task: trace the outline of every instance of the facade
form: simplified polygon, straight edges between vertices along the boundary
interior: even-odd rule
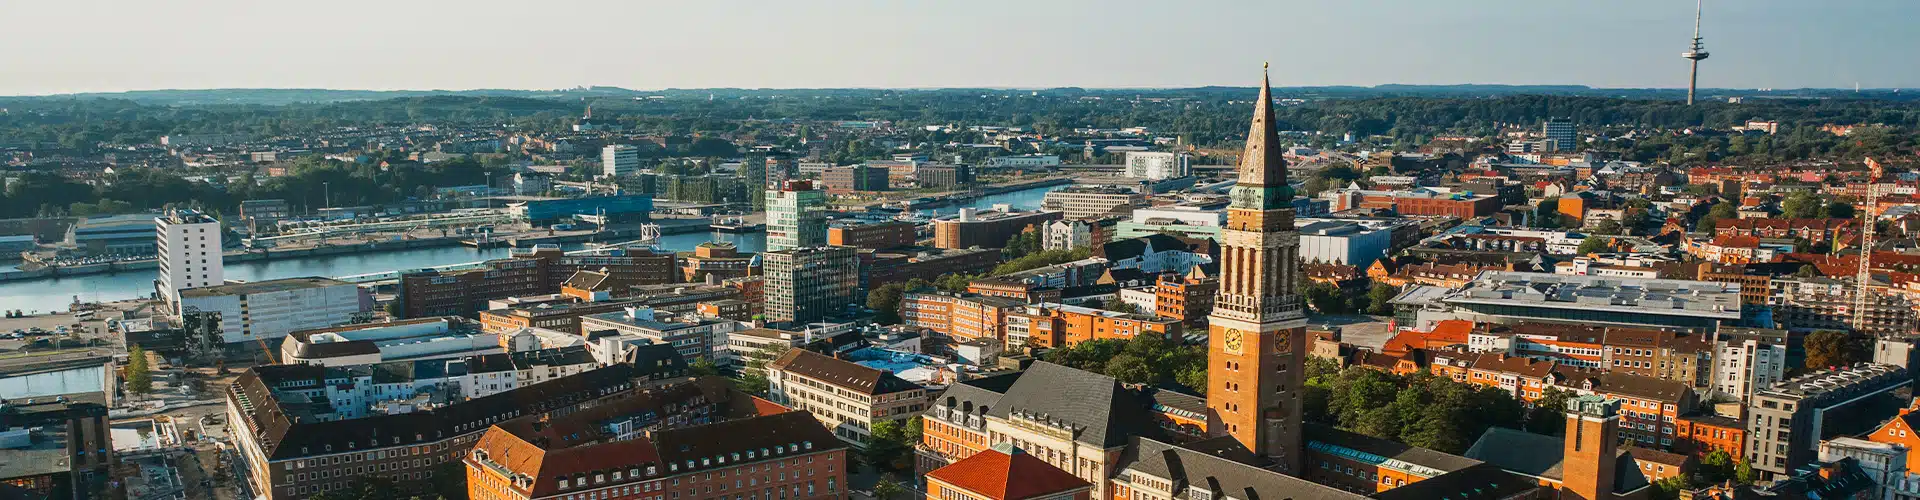
[[[734,321],[707,319],[688,321],[664,321],[653,319],[647,310],[630,310],[592,315],[581,318],[581,335],[589,339],[590,349],[596,350],[595,357],[599,359],[621,359],[624,351],[636,345],[660,344],[671,345],[682,359],[694,362],[704,359],[719,362],[720,353],[725,353],[725,341],[729,333],[745,329],[745,325]]]
[[[779,189],[767,189],[767,248],[770,252],[796,248],[822,246],[827,243],[826,197],[825,192],[814,189],[809,181],[789,181],[781,184]]]
[[[478,269],[455,271],[435,271],[405,272],[401,274],[399,299],[405,317],[456,316],[471,316],[489,308],[489,300],[561,293],[577,272],[584,271],[599,273],[603,269],[606,281],[627,286],[669,283],[676,281],[674,269],[675,256],[642,250],[628,250],[605,255],[566,255],[556,246],[538,246],[531,249],[515,249],[509,258],[487,261]],[[609,292],[609,296],[630,297],[631,293],[616,294]]]
[[[1720,394],[1732,397],[1744,403],[1756,392],[1764,390],[1785,378],[1787,365],[1788,335],[1786,331],[1749,328],[1722,328],[1715,337],[1715,362],[1712,387]]]
[[[175,315],[191,311],[220,313],[222,342],[229,344],[271,341],[275,344],[293,331],[322,328],[353,321],[357,316],[370,310],[371,301],[357,285],[326,278],[306,277],[230,284],[180,290]]]
[[[970,185],[975,182],[973,168],[967,165],[924,164],[912,169],[911,173],[917,186],[921,188],[950,189],[958,188]]]
[[[607,178],[625,177],[639,172],[639,162],[637,149],[628,145],[610,145],[603,147],[601,161],[602,165],[601,176]]]
[[[259,234],[262,229],[275,229],[278,222],[291,216],[292,213],[288,203],[282,199],[259,199],[255,200],[243,200],[239,206],[241,222],[247,227],[249,234]]]
[[[1131,213],[1135,208],[1146,206],[1146,195],[1131,189],[1116,187],[1075,186],[1048,192],[1042,200],[1042,210],[1062,212],[1066,219],[1091,219],[1115,216],[1124,216]]]
[[[999,341],[1005,338],[1005,324],[1007,315],[1025,303],[1016,300],[1002,297],[956,294],[935,292],[931,293],[906,293],[901,302],[901,316],[904,323],[910,326],[929,329],[952,338],[956,342],[985,338]]]
[[[1125,152],[1125,173],[1126,177],[1160,180],[1191,176],[1190,156],[1184,153],[1164,152]]]
[[[859,274],[856,250],[849,247],[814,247],[771,251],[763,254],[766,274],[766,318],[772,322],[807,323],[821,320],[839,313],[848,305],[853,303],[858,286]]]
[[[1200,267],[1196,266],[1184,276],[1170,273],[1161,275],[1153,289],[1156,296],[1154,313],[1160,317],[1191,325],[1196,324],[1211,314],[1219,286],[1219,280],[1201,273]]]
[[[1222,210],[1207,209],[1197,206],[1175,205],[1164,207],[1140,208],[1133,211],[1130,219],[1118,222],[1115,227],[1115,238],[1130,238],[1144,236],[1149,234],[1170,233],[1193,239],[1218,239],[1220,230],[1226,223],[1226,213]]]
[[[725,242],[705,242],[697,246],[692,254],[681,256],[683,277],[682,281],[696,283],[708,282],[710,277],[717,280],[746,277],[750,275],[755,263],[754,254],[741,254],[734,244]]]
[[[767,364],[770,400],[810,414],[830,429],[834,436],[857,447],[865,447],[874,424],[885,421],[902,422],[920,414],[926,407],[929,394],[925,388],[902,379],[889,372],[826,356],[803,349],[790,349],[783,355]]]
[[[1896,401],[1895,389],[1911,386],[1912,380],[1906,369],[1887,365],[1861,364],[1853,367],[1820,371],[1783,381],[1754,394],[1747,404],[1748,433],[1752,442],[1747,451],[1746,459],[1763,480],[1769,480],[1783,477],[1817,459],[1819,441],[1836,436],[1858,434],[1872,430],[1876,424],[1906,406],[1904,400]]]
[[[1028,154],[1017,156],[1000,156],[989,158],[987,166],[991,167],[1014,168],[1038,168],[1055,167],[1061,165],[1061,158],[1057,155]]]
[[[821,172],[820,177],[823,188],[830,193],[848,193],[858,191],[884,191],[888,189],[888,171],[887,167],[864,165],[855,165],[850,167],[830,168]]]
[[[111,438],[108,413],[111,403],[104,392],[90,392],[11,400],[6,403],[4,417],[0,419],[0,435],[5,438],[0,447],[0,488],[10,498],[73,499],[109,498],[113,496],[110,483],[119,479],[110,468],[119,462]]]
[[[1542,130],[1549,152],[1571,152],[1577,148],[1575,125],[1570,119],[1558,118],[1552,118],[1543,122]]]
[[[322,493],[350,488],[362,477],[384,477],[406,492],[421,492],[430,487],[441,464],[459,463],[491,425],[517,418],[562,415],[584,408],[631,397],[637,389],[659,380],[686,376],[686,365],[668,351],[660,358],[660,348],[638,353],[628,362],[473,399],[460,399],[430,408],[393,408],[407,411],[372,413],[353,419],[324,405],[304,404],[316,398],[346,396],[348,391],[333,390],[343,380],[340,369],[299,366],[262,366],[243,373],[224,393],[238,467],[245,467],[250,492],[269,500],[308,498]]]
[[[971,208],[961,208],[957,216],[933,220],[934,246],[945,249],[963,249],[977,246],[983,248],[1003,248],[1010,239],[1032,227],[1036,227],[1048,222],[1062,219],[1063,213],[1055,211],[1014,212],[1006,210],[994,210],[981,212]]]
[[[1306,336],[1306,319],[1298,285],[1300,237],[1293,224],[1292,191],[1287,180],[1287,166],[1275,126],[1270,87],[1263,83],[1244,152],[1240,158],[1238,183],[1231,190],[1227,225],[1222,231],[1220,288],[1209,322],[1207,407],[1219,417],[1217,433],[1231,436],[1248,450],[1273,460],[1279,473],[1304,475],[1304,441],[1302,437],[1306,356],[1311,347]]]
[[[1146,335],[1168,338],[1179,338],[1183,330],[1179,321],[1150,314],[1133,314],[1054,303],[1041,303],[1022,306],[1005,312],[1005,341],[1009,347],[1028,346],[1047,348],[1066,347],[1092,340],[1126,340]]]
[[[220,222],[209,215],[186,209],[174,209],[154,219],[157,240],[158,290],[169,304],[178,304],[181,290],[220,285],[224,283],[223,249]]]
[[[916,245],[917,227],[910,223],[894,221],[873,223],[833,224],[828,228],[826,245],[885,250]]]
[[[845,485],[845,446],[829,438],[823,428],[804,415],[726,388],[723,380],[697,379],[655,387],[624,399],[549,418],[524,417],[497,423],[489,428],[464,458],[468,499],[563,499],[604,498],[637,500],[679,495],[695,498],[718,498],[704,492],[708,489],[801,499],[842,498]],[[709,475],[751,477],[749,486]]]
[[[1081,220],[1061,220],[1047,223],[1041,227],[1040,238],[1043,250],[1071,250],[1081,248],[1090,248],[1096,245],[1097,235],[1101,230],[1096,222]]]
[[[1386,256],[1391,247],[1391,230],[1373,229],[1354,222],[1316,221],[1299,227],[1302,262],[1339,264],[1363,267],[1370,265],[1374,260]]]

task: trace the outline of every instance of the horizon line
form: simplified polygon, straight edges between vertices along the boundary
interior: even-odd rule
[[[641,89],[607,85],[583,85],[563,88],[519,88],[481,87],[458,89],[430,88],[339,88],[317,87],[242,87],[158,88],[31,94],[3,94],[0,98],[47,98],[167,92],[293,91],[452,93],[495,91],[524,92],[563,92],[602,89],[635,92],[737,91],[873,90],[926,91],[959,90],[1038,91],[1069,89],[1096,91],[1170,91],[1212,88],[1257,89],[1258,86],[1212,85],[1182,86],[1118,86],[1110,87],[1088,86],[961,86],[887,87],[676,87]],[[1273,89],[1380,89],[1384,87],[1561,87],[1603,91],[1686,91],[1687,87],[1598,87],[1580,84],[1430,83],[1386,83],[1370,85],[1353,85],[1341,84],[1274,86]],[[1764,88],[1707,87],[1699,91],[1780,92],[1811,91],[1899,92],[1910,87],[1820,87]]]

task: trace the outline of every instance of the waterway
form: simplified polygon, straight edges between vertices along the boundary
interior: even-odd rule
[[[309,276],[348,276],[402,269],[414,269],[507,257],[510,250],[505,248],[479,249],[457,246],[374,253],[341,255],[227,264],[225,274],[228,280],[254,281]],[[131,272],[0,283],[0,309],[47,312],[64,311],[77,299],[83,302],[99,302],[151,297],[155,275],[152,271]],[[701,243],[709,241],[733,242],[744,252],[759,252],[765,249],[766,233],[690,233],[664,236],[658,247],[670,251],[690,251]],[[961,206],[990,210],[994,204],[1008,204],[1017,209],[1038,209],[1046,192],[1066,187],[1062,185],[1022,190],[983,197],[966,204],[946,207],[930,211],[939,214],[955,214]]]

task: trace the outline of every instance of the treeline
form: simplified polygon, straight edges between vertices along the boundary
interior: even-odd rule
[[[350,206],[378,204],[433,196],[433,187],[485,184],[488,172],[493,172],[495,181],[504,181],[509,173],[503,165],[486,165],[468,158],[426,164],[402,162],[385,169],[375,163],[352,163],[304,157],[290,164],[288,175],[258,180],[251,172],[239,174],[234,182],[191,182],[172,172],[143,168],[128,169],[106,176],[95,186],[51,173],[30,172],[19,175],[0,198],[0,218],[70,215],[92,215],[161,209],[172,206],[197,208],[218,214],[237,214],[238,202],[249,199],[285,199],[300,213],[326,206]]]

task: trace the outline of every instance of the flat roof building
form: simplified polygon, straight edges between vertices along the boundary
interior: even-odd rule
[[[221,342],[228,344],[261,341],[274,341],[296,331],[328,327],[353,321],[356,316],[371,310],[371,297],[355,284],[319,277],[303,277],[180,289],[173,313],[177,316],[191,311],[220,313]]]
[[[1529,272],[1484,271],[1463,288],[1447,292],[1436,301],[1452,308],[1456,317],[1480,322],[1507,323],[1522,321],[1571,322],[1607,325],[1664,327],[1708,330],[1742,319],[1739,285],[1719,282],[1561,275]]]

